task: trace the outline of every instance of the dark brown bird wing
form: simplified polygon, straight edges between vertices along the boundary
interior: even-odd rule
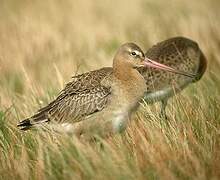
[[[75,121],[80,120],[80,118],[101,110],[106,106],[111,92],[110,86],[107,86],[103,83],[102,83],[106,76],[112,73],[111,68],[101,68],[103,69],[93,71],[86,73],[73,77],[72,81],[67,84],[55,101],[48,105],[51,107],[47,110],[48,118],[51,120],[55,120],[59,122],[68,121]]]
[[[72,81],[68,83],[65,87],[60,93],[57,98],[45,107],[41,108],[36,114],[29,118],[22,121],[17,125],[24,129],[29,129],[32,125],[53,120],[59,122],[64,122],[69,121],[73,122],[80,121],[82,117],[86,116],[101,110],[106,106],[109,98],[111,94],[111,86],[106,83],[105,80],[109,81],[112,72],[112,68],[107,67],[98,70],[92,71],[79,75],[72,77]]]

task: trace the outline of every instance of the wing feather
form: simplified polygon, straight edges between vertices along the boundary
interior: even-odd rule
[[[93,71],[72,77],[72,81],[66,84],[65,88],[60,92],[57,98],[46,106],[38,110],[36,114],[29,118],[22,121],[18,124],[21,128],[25,130],[30,128],[31,126],[36,124],[53,120],[59,122],[63,122],[67,121],[76,122],[80,120],[84,117],[94,113],[101,110],[106,107],[109,98],[111,94],[111,86],[107,86],[104,84],[102,84],[102,80],[107,76],[111,76],[112,68],[107,67],[97,70]]]

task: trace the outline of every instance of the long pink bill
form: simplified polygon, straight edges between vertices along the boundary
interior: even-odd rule
[[[160,69],[170,72],[186,76],[191,78],[195,78],[195,74],[188,73],[174,69],[174,68],[164,65],[150,59],[145,57],[144,63],[145,65],[146,66],[158,69]]]

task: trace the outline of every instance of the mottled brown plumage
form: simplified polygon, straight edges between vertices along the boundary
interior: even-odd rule
[[[57,98],[46,106],[38,110],[38,112],[30,118],[24,120],[17,126],[21,126],[23,130],[29,129],[32,125],[37,124],[43,122],[54,121],[62,123],[70,121],[75,122],[80,121],[84,117],[89,115],[95,112],[100,111],[106,106],[111,92],[110,89],[111,87],[106,85],[102,85],[102,81],[104,82],[106,78],[110,77],[112,73],[112,68],[107,67],[97,70],[99,71],[92,71],[82,74],[73,77],[71,82],[67,83],[64,89],[60,93]]]
[[[185,88],[191,83],[196,82],[202,77],[205,71],[207,66],[207,62],[205,57],[203,53],[199,47],[197,43],[189,39],[182,37],[176,37],[163,41],[155,45],[146,52],[145,54],[148,58],[156,60],[158,62],[182,71],[192,73],[196,75],[194,78],[191,78],[184,76],[167,72],[162,72],[155,69],[148,71],[142,68],[139,70],[144,77],[146,81],[147,87],[144,98],[146,102],[151,103],[158,101],[162,102],[161,114],[165,116],[165,110],[168,99]]]
[[[206,69],[206,60],[202,52],[196,42],[193,41],[186,38],[181,37],[172,38],[161,42],[155,45],[146,52],[145,54],[148,58],[156,60],[158,62],[182,71],[196,74],[195,78],[191,78],[184,76],[171,73],[158,71],[157,69],[153,69],[150,71],[145,71],[143,68],[141,72],[145,78],[147,85],[147,93],[153,93],[160,90],[165,88],[170,87],[173,82],[178,86],[181,87],[192,82],[194,82],[200,79],[204,73]]]

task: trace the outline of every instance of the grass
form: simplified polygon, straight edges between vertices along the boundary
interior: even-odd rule
[[[49,0],[45,2],[37,1],[28,1],[2,0],[0,8],[0,159],[0,179],[155,179],[220,179],[220,80],[219,75],[220,63],[219,59],[220,51],[219,20],[220,15],[219,10],[220,3],[216,0],[192,1],[180,1],[176,0],[164,1],[143,0],[131,1],[120,0],[116,2],[99,0],[91,1],[67,1]],[[158,117],[159,108],[158,104],[151,106],[143,105],[125,132],[105,140],[100,140],[104,147],[97,143],[83,143],[73,137],[46,132],[32,131],[24,133],[17,129],[16,125],[19,120],[29,116],[55,97],[72,75],[105,66],[111,66],[113,54],[119,45],[128,41],[136,42],[145,50],[157,42],[177,35],[185,36],[193,39],[198,42],[208,60],[208,69],[204,76],[198,83],[190,85],[187,89],[169,101],[168,113],[169,119],[166,123]]]

